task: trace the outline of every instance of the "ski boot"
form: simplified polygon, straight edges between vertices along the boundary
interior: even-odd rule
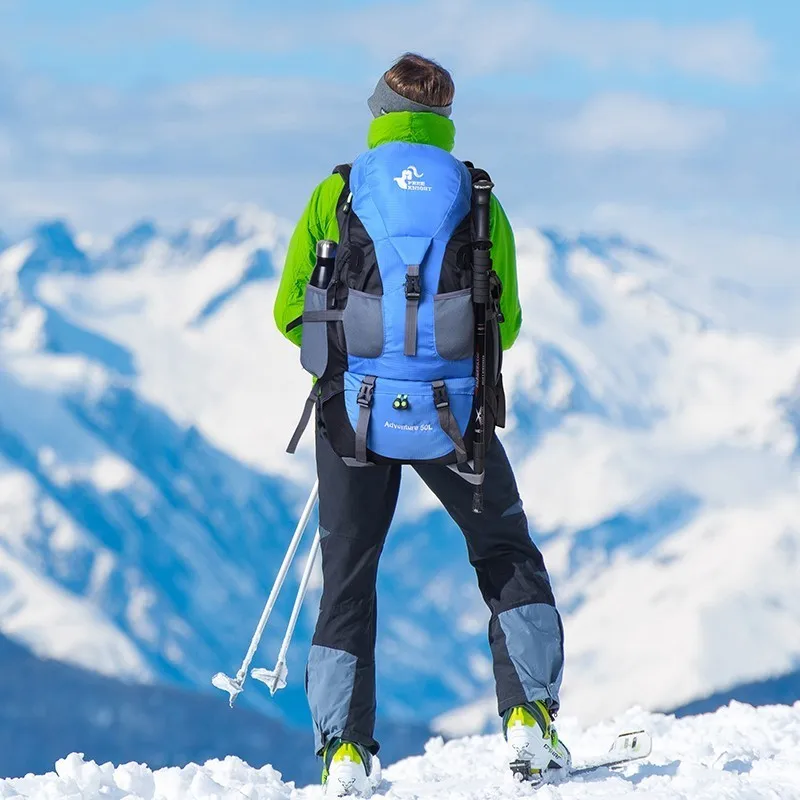
[[[326,796],[341,797],[346,796],[369,797],[372,792],[370,778],[372,767],[372,758],[369,752],[361,745],[334,737],[325,747],[322,754],[323,762],[322,782]]]
[[[515,778],[537,784],[547,782],[562,775],[567,776],[571,766],[571,757],[568,749],[559,739],[547,706],[541,700],[510,708],[503,714],[503,729],[505,738],[509,746],[509,765]]]

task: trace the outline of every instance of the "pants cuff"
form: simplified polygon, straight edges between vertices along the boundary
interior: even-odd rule
[[[319,731],[315,731],[315,735],[316,755],[321,757],[327,742],[336,738],[340,738],[346,741],[356,743],[362,746],[374,756],[379,752],[380,746],[378,742],[371,736],[359,732],[352,728],[347,728],[340,732],[334,732],[327,734],[323,734]]]
[[[555,716],[560,706],[558,699],[551,698],[544,690],[541,697],[535,697],[529,698],[522,694],[517,695],[501,699],[498,699],[498,714],[502,717],[507,710],[514,707],[538,700],[544,702],[551,714]]]

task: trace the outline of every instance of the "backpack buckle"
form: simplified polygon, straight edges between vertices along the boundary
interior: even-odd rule
[[[375,385],[375,377],[371,376],[367,376],[363,380],[357,396],[357,404],[363,408],[367,408],[371,407],[373,400]]]
[[[407,274],[405,280],[405,296],[407,300],[418,301],[421,297],[421,281],[419,275],[415,275]]]
[[[449,396],[444,381],[436,381],[432,383],[433,393],[433,399],[436,410],[449,407]]]

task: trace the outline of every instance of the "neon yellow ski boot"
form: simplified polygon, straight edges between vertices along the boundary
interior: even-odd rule
[[[547,706],[541,700],[510,708],[503,714],[503,727],[504,735],[509,747],[509,764],[513,774],[520,780],[542,782],[559,770],[566,774],[571,766],[571,757],[568,749],[559,739]]]
[[[327,796],[340,797],[346,796],[369,797],[372,792],[370,780],[372,761],[370,753],[361,745],[336,738],[328,743],[323,752],[323,763],[322,782]]]

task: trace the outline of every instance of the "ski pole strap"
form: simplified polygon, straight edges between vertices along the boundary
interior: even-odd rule
[[[294,454],[305,431],[309,423],[313,411],[317,401],[317,386],[315,385],[307,399],[299,422],[287,447],[286,452],[290,454]]]
[[[376,379],[376,376],[364,376],[357,398],[357,403],[359,407],[359,413],[356,430],[355,445],[355,453],[356,461],[363,464],[367,462],[367,439]]]
[[[417,349],[417,339],[418,311],[421,294],[420,265],[408,265],[405,282],[406,309],[404,355],[409,356],[415,356]]]
[[[449,401],[449,397],[446,385],[442,379],[432,382],[434,404],[437,411],[440,426],[453,443],[458,463],[463,465],[467,460],[467,453],[458,424],[453,414]]]

